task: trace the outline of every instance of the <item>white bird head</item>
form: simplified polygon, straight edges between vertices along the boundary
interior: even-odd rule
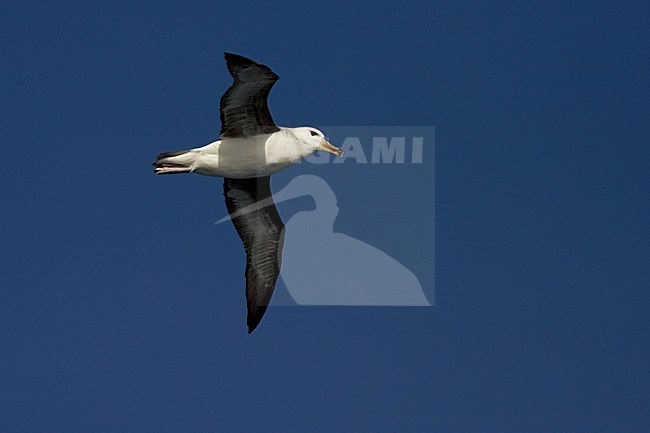
[[[300,127],[291,129],[295,137],[299,140],[301,144],[307,147],[310,153],[313,153],[317,151],[325,151],[339,157],[343,157],[343,152],[341,149],[334,146],[330,143],[322,132],[315,128],[309,127]]]

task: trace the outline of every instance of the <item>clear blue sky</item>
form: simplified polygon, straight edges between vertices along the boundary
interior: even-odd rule
[[[470,2],[378,2],[364,6],[335,1],[276,7],[264,2],[3,2],[0,11],[0,141],[2,148],[0,195],[0,432],[206,432],[210,431],[383,432],[647,432],[650,428],[648,219],[649,7],[647,2],[557,2],[553,4]],[[297,166],[277,177],[279,185],[300,174],[320,174],[336,192],[341,210],[334,229],[387,249],[410,267],[420,267],[434,246],[427,238],[396,242],[383,232],[412,233],[409,204],[435,220],[435,306],[431,308],[273,308],[253,335],[245,334],[242,250],[233,228],[212,223],[225,214],[220,180],[195,176],[155,177],[150,164],[157,152],[205,144],[219,134],[218,99],[230,82],[224,68],[222,51],[238,52],[269,64],[281,76],[269,104],[280,125],[432,125],[436,127],[435,184],[422,189],[423,172],[357,165]],[[382,194],[397,195],[411,193],[411,200],[382,200]]]

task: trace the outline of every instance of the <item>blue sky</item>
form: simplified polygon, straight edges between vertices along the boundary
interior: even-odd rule
[[[355,5],[336,1],[289,6],[257,2],[55,2],[51,3],[3,2],[0,12],[2,143],[0,260],[0,430],[8,432],[403,431],[434,432],[646,432],[649,427],[648,211],[648,5],[644,2],[559,2],[551,4],[466,2]],[[225,214],[220,180],[193,176],[155,177],[150,164],[157,152],[202,145],[218,137],[218,100],[229,83],[221,52],[237,52],[267,63],[281,76],[269,103],[280,125],[428,125],[436,127],[435,161],[429,152],[421,166],[324,165],[302,164],[274,178],[280,187],[300,174],[318,174],[335,190],[340,211],[333,229],[382,248],[411,269],[433,272],[433,236],[417,237],[417,226],[431,234],[435,218],[435,306],[431,308],[281,307],[271,309],[254,335],[246,335],[242,249],[232,227],[212,224]],[[312,205],[306,197],[281,207],[284,216]],[[430,294],[434,279],[425,277],[422,283]]]

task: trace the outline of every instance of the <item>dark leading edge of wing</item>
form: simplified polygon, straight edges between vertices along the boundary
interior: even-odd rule
[[[248,311],[247,323],[249,334],[255,329],[261,320],[269,304],[279,274],[282,248],[284,235],[284,225],[274,204],[231,219],[245,247],[247,259],[246,274],[246,292]],[[241,179],[224,178],[224,194],[227,208],[230,215],[238,210],[253,204],[258,201],[271,197],[270,176]]]
[[[268,134],[279,131],[273,120],[267,105],[267,99],[272,87],[279,77],[268,67],[241,56],[225,52],[227,67],[234,80],[232,85],[221,98],[220,105],[220,114],[222,126],[221,137],[236,137]]]

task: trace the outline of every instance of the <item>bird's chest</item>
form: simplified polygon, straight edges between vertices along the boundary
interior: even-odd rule
[[[286,168],[299,160],[301,156],[290,148],[279,143],[273,143],[254,141],[237,140],[233,142],[222,142],[218,154],[217,169],[221,177],[243,178],[264,176],[276,173]]]

